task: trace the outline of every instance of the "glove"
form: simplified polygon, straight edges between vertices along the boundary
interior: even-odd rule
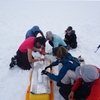
[[[45,54],[45,47],[40,48],[42,49],[40,52],[40,54]]]
[[[42,47],[42,52],[45,52],[45,47]]]
[[[50,65],[46,67],[45,68],[46,71],[49,67],[52,71],[52,66]]]
[[[41,54],[44,52],[40,51],[38,52]]]
[[[47,75],[47,71],[46,70],[42,70],[41,75],[45,74],[46,75]]]

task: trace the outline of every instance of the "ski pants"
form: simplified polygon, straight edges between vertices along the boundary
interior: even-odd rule
[[[31,66],[28,60],[27,52],[24,53],[18,50],[17,53],[17,63],[18,67],[19,67],[25,70],[29,70],[31,67]]]
[[[89,83],[86,83],[82,84],[76,92],[75,91],[74,98],[76,100],[86,100],[86,99],[90,94],[91,89],[91,85]],[[71,84],[66,84],[68,85],[64,84],[60,87],[59,91],[62,96],[65,100],[68,100],[68,96],[71,90],[72,86]]]
[[[72,48],[75,49],[73,48],[77,48],[77,42],[70,43],[69,41],[64,40],[64,42]]]

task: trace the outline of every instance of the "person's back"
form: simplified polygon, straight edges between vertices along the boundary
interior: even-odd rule
[[[27,52],[27,49],[31,49],[32,50],[34,45],[35,39],[35,37],[31,37],[27,38],[19,47],[19,50],[22,52]]]
[[[54,48],[60,46],[68,46],[66,44],[61,37],[55,34],[53,34],[53,38]]]
[[[66,43],[65,43],[61,37],[57,35],[52,33],[51,31],[47,31],[46,34],[46,39],[49,40],[49,43],[53,48],[61,46],[66,46],[67,47]]]
[[[39,33],[43,34],[41,30],[40,30],[38,26],[33,26],[32,28],[27,31],[25,38],[34,37],[36,37],[38,34]]]

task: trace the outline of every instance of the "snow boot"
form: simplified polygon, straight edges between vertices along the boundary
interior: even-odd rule
[[[16,56],[15,56],[11,58],[11,63],[9,64],[10,68],[10,69],[16,65],[17,65],[17,61]]]

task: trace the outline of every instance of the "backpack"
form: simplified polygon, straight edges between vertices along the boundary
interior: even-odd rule
[[[72,57],[71,61],[74,62],[75,61],[78,65],[79,66],[80,66],[80,62],[76,57]]]

